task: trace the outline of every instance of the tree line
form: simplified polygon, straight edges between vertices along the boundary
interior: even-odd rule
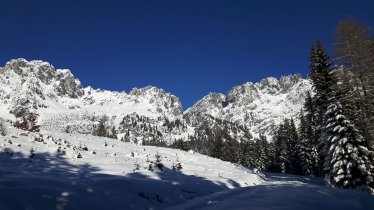
[[[213,157],[266,171],[300,175],[325,177],[326,182],[331,186],[352,189],[358,189],[373,192],[374,186],[373,176],[374,172],[374,38],[367,27],[351,19],[341,21],[336,30],[336,36],[333,45],[334,57],[330,58],[321,42],[317,41],[310,49],[310,70],[308,78],[312,84],[312,90],[307,95],[298,119],[285,119],[277,129],[271,142],[267,141],[265,136],[261,135],[257,138],[253,138],[248,130],[232,123],[216,119],[204,118],[196,128],[194,136],[188,136],[188,141],[176,139],[172,145],[160,144],[162,138],[146,141],[146,145],[168,146],[174,148],[185,150],[192,150]],[[164,125],[170,130],[174,127],[186,126],[179,122],[168,122]],[[108,136],[103,127],[101,122],[97,130],[97,135]],[[131,126],[136,126],[136,122],[132,122]],[[141,129],[149,130],[145,127]]]
[[[295,126],[295,119],[286,119],[277,129],[272,142],[268,142],[263,135],[256,139],[233,139],[228,134],[230,129],[224,128],[214,132],[206,128],[206,135],[187,142],[181,140],[174,143],[172,148],[189,149],[214,157],[267,171],[295,174],[299,175],[324,177],[329,186],[351,189],[358,189],[373,192],[374,186],[373,176],[374,172],[374,38],[369,32],[367,27],[350,19],[341,22],[337,28],[335,41],[333,45],[335,56],[331,59],[319,40],[311,47],[310,56],[310,71],[308,77],[312,84],[312,91],[308,92],[302,109],[298,118],[299,126]]]

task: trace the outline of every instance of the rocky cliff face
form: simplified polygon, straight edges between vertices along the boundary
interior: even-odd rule
[[[29,113],[35,113],[38,117],[38,123],[45,129],[73,132],[74,133],[93,133],[97,127],[100,120],[104,117],[108,120],[105,123],[108,128],[113,128],[119,131],[123,131],[123,120],[133,115],[142,116],[148,119],[147,126],[154,127],[161,127],[167,121],[172,122],[183,117],[183,113],[181,103],[177,97],[161,89],[150,86],[138,89],[134,88],[130,93],[109,91],[89,87],[83,88],[79,80],[67,69],[55,69],[51,64],[41,61],[28,61],[24,59],[15,59],[6,63],[5,67],[0,69],[0,113],[1,117],[13,121],[17,118]],[[165,133],[164,135],[171,139],[170,135]],[[135,136],[137,129],[132,129]],[[144,133],[144,129],[143,129],[140,133]]]
[[[159,88],[149,86],[142,88],[135,88],[128,93],[96,89],[89,87],[84,88],[79,80],[68,69],[57,69],[47,62],[39,61],[28,61],[24,59],[15,59],[6,63],[5,67],[0,68],[0,117],[13,121],[28,113],[35,113],[38,117],[38,121],[42,129],[55,130],[76,133],[93,133],[98,127],[99,123],[105,119],[105,127],[121,139],[139,142],[146,141],[162,140],[170,142],[176,139],[182,139],[187,140],[189,136],[196,136],[197,131],[201,130],[204,126],[229,128],[232,136],[240,138],[251,134],[255,136],[264,133],[271,137],[277,125],[285,118],[296,118],[303,104],[306,92],[311,89],[310,83],[299,75],[291,75],[277,79],[272,77],[266,78],[257,83],[250,82],[233,87],[226,95],[219,93],[210,93],[183,113],[182,107],[179,98]]]
[[[152,86],[146,86],[148,87],[138,89],[136,88],[132,89],[129,94],[137,99],[137,100],[142,101],[147,101],[152,105],[158,108],[156,108],[157,113],[163,114],[167,116],[181,116],[183,113],[182,106],[180,102],[179,98],[166,92],[162,89],[157,88]]]
[[[8,111],[18,117],[22,116],[26,112],[34,111],[41,108],[47,108],[48,104],[44,102],[49,98],[54,99],[57,103],[59,98],[69,97],[70,98],[80,98],[84,93],[80,81],[73,76],[69,70],[56,70],[53,66],[46,62],[40,61],[33,61],[29,62],[24,59],[15,59],[6,63],[5,67],[0,70],[0,82],[2,86],[0,90],[1,96],[1,104],[8,105]]]
[[[226,95],[216,93],[210,94],[199,101],[192,107],[185,112],[184,117],[193,124],[197,123],[198,116],[202,117],[207,116],[211,116],[215,118],[222,119],[242,125],[250,129],[253,135],[256,136],[262,133],[272,137],[276,127],[286,118],[294,118],[296,119],[303,105],[306,96],[306,92],[311,89],[311,85],[308,80],[302,79],[301,75],[291,75],[277,79],[272,77],[266,78],[257,83],[253,83],[249,82],[244,84],[233,87]]]

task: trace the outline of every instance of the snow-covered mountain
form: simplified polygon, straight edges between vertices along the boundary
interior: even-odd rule
[[[266,78],[257,83],[248,82],[244,84],[233,87],[227,95],[219,93],[210,93],[198,102],[192,107],[185,111],[184,116],[193,125],[198,123],[202,117],[207,116],[229,121],[249,128],[253,135],[255,136],[261,133],[265,134],[271,137],[277,126],[286,118],[292,118],[297,119],[299,113],[303,105],[307,90],[311,90],[311,85],[309,81],[304,79],[299,74],[282,77],[278,79],[271,77]]]
[[[38,122],[43,129],[65,131],[76,133],[92,133],[96,127],[100,119],[104,116],[108,119],[106,123],[108,127],[113,127],[117,130],[124,130],[121,126],[125,118],[133,114],[151,119],[146,123],[152,123],[152,127],[161,127],[158,129],[162,132],[165,121],[174,121],[178,119],[182,119],[183,115],[181,103],[177,97],[158,88],[150,86],[138,89],[134,88],[130,93],[109,91],[89,87],[83,88],[79,80],[67,69],[55,69],[51,64],[41,61],[28,61],[24,59],[15,59],[6,63],[5,67],[0,69],[0,103],[1,117],[12,121],[26,113],[34,113],[38,115]],[[173,130],[161,134],[166,138]]]
[[[318,209],[374,209],[374,197],[360,192],[325,187],[321,178],[303,177],[281,174],[265,174],[253,169],[189,151],[161,147],[137,145],[126,141],[135,142],[184,139],[191,135],[195,138],[207,138],[209,132],[219,131],[223,128],[236,139],[248,139],[249,133],[264,132],[270,134],[273,128],[283,118],[296,116],[302,104],[302,100],[310,86],[309,82],[296,75],[285,77],[280,79],[268,78],[254,84],[250,83],[235,87],[226,95],[220,94],[209,94],[184,113],[179,99],[163,90],[151,86],[139,89],[133,89],[130,93],[101,90],[88,87],[84,88],[69,70],[60,70],[45,62],[18,59],[8,62],[4,68],[0,68],[0,194],[0,210],[25,209],[178,209],[281,209],[315,209],[314,201],[319,200]],[[12,126],[15,119],[31,113],[35,114],[42,129],[38,132],[30,132]],[[90,135],[101,126],[105,126],[112,134],[116,133],[121,140]],[[253,112],[252,118],[245,118],[241,111],[245,113]]]
[[[179,98],[158,88],[150,86],[142,88],[135,88],[128,93],[96,89],[89,86],[84,88],[80,82],[68,69],[57,69],[47,62],[41,61],[28,61],[24,59],[15,59],[6,63],[5,67],[0,68],[0,117],[12,121],[28,113],[35,113],[42,129],[63,131],[71,133],[80,133],[84,134],[93,133],[101,120],[105,119],[106,128],[121,139],[138,142],[160,140],[170,142],[177,138],[187,140],[188,136],[193,136],[205,121],[218,127],[224,124],[230,123],[231,133],[238,139],[248,131],[254,136],[263,133],[271,137],[276,126],[285,118],[296,118],[302,106],[306,93],[311,87],[310,83],[299,75],[286,76],[279,79],[269,77],[257,83],[249,82],[232,88],[227,95],[219,93],[211,93],[199,101],[195,105],[184,112]]]

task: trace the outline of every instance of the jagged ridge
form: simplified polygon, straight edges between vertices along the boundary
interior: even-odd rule
[[[0,116],[11,121],[29,112],[38,114],[38,121],[43,129],[52,130],[57,130],[75,133],[93,133],[97,127],[100,120],[106,115],[105,126],[110,130],[115,131],[120,139],[128,139],[139,142],[152,139],[162,139],[168,142],[178,139],[188,140],[188,136],[193,136],[204,121],[220,126],[217,120],[223,120],[232,123],[231,127],[235,137],[240,138],[237,131],[245,129],[250,131],[255,136],[262,132],[271,137],[275,127],[285,118],[295,118],[302,106],[306,91],[310,90],[310,83],[299,75],[291,75],[277,79],[272,77],[266,78],[257,83],[250,82],[233,87],[226,95],[219,93],[210,93],[183,113],[182,107],[179,98],[159,88],[149,86],[142,88],[135,88],[128,93],[96,89],[89,86],[84,88],[79,80],[67,69],[55,69],[51,64],[41,61],[28,61],[24,59],[15,59],[6,63],[5,67],[0,69],[0,81],[1,85],[0,92]],[[137,121],[138,125],[133,125],[133,121]],[[242,131],[240,135],[248,131]],[[132,122],[131,127],[128,121]]]

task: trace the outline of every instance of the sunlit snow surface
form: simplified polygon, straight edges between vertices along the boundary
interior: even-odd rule
[[[142,146],[116,140],[75,133],[92,133],[93,125],[105,114],[113,124],[119,125],[124,116],[134,113],[153,119],[155,126],[159,126],[166,119],[182,119],[183,113],[179,99],[161,89],[149,86],[141,89],[134,89],[130,93],[106,91],[89,87],[83,88],[78,79],[74,78],[69,70],[57,70],[47,62],[18,59],[7,63],[6,67],[0,69],[0,118],[6,120],[7,136],[0,136],[0,210],[25,209],[29,210],[74,209],[80,210],[123,209],[307,209],[374,209],[374,197],[363,193],[325,187],[322,180],[287,175],[262,174],[240,166],[191,152],[163,148]],[[203,113],[249,126],[254,135],[264,131],[267,135],[285,118],[296,117],[301,107],[305,92],[310,89],[310,83],[297,75],[279,78],[267,78],[258,83],[248,83],[234,87],[226,96],[222,94],[210,94],[183,114],[194,113],[189,117]],[[42,129],[40,133],[30,133],[15,129],[10,124],[16,117],[8,112],[19,108],[25,108],[38,114],[38,122]],[[186,129],[172,133],[163,133],[163,137],[167,141],[193,134],[194,128],[189,125]],[[156,161],[155,154],[160,154],[164,166],[162,171],[149,171],[149,165]],[[63,132],[67,125],[74,127],[70,134]],[[171,170],[178,163],[182,164],[182,171]]]
[[[8,127],[8,135],[0,137],[0,209],[154,209],[316,209],[374,209],[374,197],[363,193],[325,187],[320,179],[311,179],[304,177],[257,173],[247,168],[201,155],[196,153],[164,148],[141,146],[110,139],[85,135],[69,134],[46,131],[41,131],[42,139],[39,134],[29,133]],[[165,167],[162,171],[148,172],[148,167],[151,161],[155,161],[155,154],[159,154]],[[184,168],[180,171],[172,171],[172,166],[179,161]],[[134,171],[136,163],[140,166],[140,170]],[[30,158],[32,147],[35,155]],[[77,158],[79,153],[83,158]],[[62,151],[67,153],[61,156]]]
[[[260,175],[255,174],[252,170],[236,165],[191,152],[162,148],[141,146],[110,139],[90,136],[42,131],[43,142],[33,140],[39,135],[9,128],[8,135],[0,138],[0,209],[55,209],[57,205],[59,209],[140,209],[151,208],[160,209],[184,202],[191,199],[227,189],[260,184],[263,180]],[[163,171],[148,172],[148,165],[154,160],[157,153],[161,155],[162,162],[165,166]],[[179,161],[183,168],[180,172],[172,170],[172,165]],[[30,151],[32,147],[36,156],[30,158]],[[135,171],[135,164],[140,164],[140,171]],[[67,151],[63,156],[58,150],[60,146],[60,151]],[[77,158],[79,153],[83,158]]]

